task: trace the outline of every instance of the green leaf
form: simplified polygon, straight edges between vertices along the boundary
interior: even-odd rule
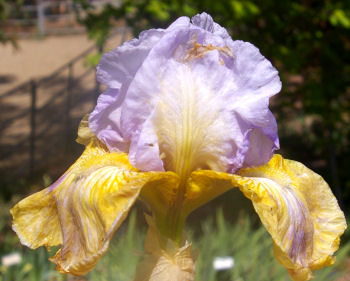
[[[335,9],[332,13],[329,18],[330,23],[334,26],[340,26],[346,28],[350,28],[350,17],[348,12],[347,14],[344,10],[340,9]]]

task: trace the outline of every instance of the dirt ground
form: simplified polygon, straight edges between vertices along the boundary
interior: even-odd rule
[[[87,34],[74,34],[76,35],[55,36],[47,37],[43,39],[22,39],[18,41],[19,48],[16,51],[10,44],[4,45],[0,45],[0,95],[18,85],[30,79],[43,77],[48,75],[90,47],[94,45],[93,41],[88,39]],[[107,42],[106,50],[117,46],[119,38],[116,36]]]

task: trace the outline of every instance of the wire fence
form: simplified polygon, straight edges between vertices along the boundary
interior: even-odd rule
[[[100,87],[95,77],[95,68],[86,66],[86,57],[99,50],[94,46],[92,46],[46,77],[39,79],[32,79],[0,95],[0,175],[9,173],[22,176],[32,176],[35,172],[61,161],[69,155],[76,129],[83,115],[91,111],[95,104]],[[119,44],[126,40],[127,28],[119,28],[114,35],[120,37]]]

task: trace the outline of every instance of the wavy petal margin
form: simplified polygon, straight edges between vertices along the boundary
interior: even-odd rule
[[[33,249],[43,246],[49,247],[62,244],[61,249],[50,259],[57,264],[57,270],[63,273],[70,273],[76,275],[82,275],[91,270],[106,251],[113,234],[124,220],[129,210],[137,198],[142,187],[147,184],[154,184],[167,173],[140,173],[130,165],[126,154],[116,153],[108,153],[105,148],[91,143],[72,167],[57,181],[49,187],[24,199],[12,208],[11,212],[13,216],[13,228],[18,235],[22,243]]]
[[[239,173],[242,177],[235,177],[236,182],[241,190],[252,202],[262,222],[274,240],[275,255],[278,261],[287,268],[292,279],[297,281],[308,280],[312,278],[312,271],[334,263],[333,253],[338,249],[341,236],[347,227],[344,215],[340,209],[337,202],[328,185],[323,178],[298,162],[290,160],[285,160],[279,155],[275,155],[268,164],[255,168],[242,169]]]
[[[209,193],[213,193],[212,189],[207,186],[215,186],[215,181],[223,190],[228,190],[232,186],[237,186],[252,202],[263,224],[271,235],[274,242],[274,250],[276,258],[282,265],[286,267],[292,279],[296,281],[308,280],[312,278],[312,271],[333,264],[335,259],[332,254],[339,248],[340,237],[346,229],[345,217],[329,187],[322,177],[312,171],[299,162],[284,159],[279,155],[275,155],[268,164],[253,168],[241,169],[236,175],[211,171],[198,171],[191,173],[192,182],[187,192],[187,197],[194,196],[198,202],[193,201],[189,206],[190,210],[208,199],[201,192],[205,186]]]
[[[99,98],[96,106],[89,118],[89,126],[96,136],[112,151],[127,152],[132,165],[143,171],[174,171],[182,177],[188,177],[192,171],[200,169],[209,169],[222,172],[236,172],[239,168],[261,165],[268,162],[279,145],[275,118],[268,108],[269,98],[280,91],[281,83],[277,71],[253,44],[237,40],[233,41],[225,29],[213,21],[210,15],[203,13],[192,17],[192,24],[188,17],[180,17],[166,29],[149,30],[140,34],[139,39],[134,39],[102,56],[97,72],[98,80],[109,88]]]

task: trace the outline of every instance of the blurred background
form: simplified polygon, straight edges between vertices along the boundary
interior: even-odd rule
[[[278,122],[281,147],[280,153],[286,158],[297,160],[323,176],[330,185],[349,221],[350,199],[350,16],[350,1],[310,0],[293,1],[225,0],[90,0],[0,0],[0,259],[0,280],[132,280],[136,264],[142,257],[142,246],[145,229],[143,214],[145,205],[138,203],[131,216],[118,232],[108,254],[88,276],[77,278],[56,273],[47,258],[53,254],[42,249],[31,251],[20,245],[16,236],[11,230],[9,208],[25,196],[48,185],[66,170],[80,154],[84,148],[74,142],[79,121],[87,113],[91,111],[102,88],[95,79],[95,69],[101,54],[138,35],[140,31],[150,28],[165,28],[179,16],[191,16],[204,11],[212,15],[215,21],[226,28],[233,38],[251,42],[266,56],[279,71],[283,86],[281,93],[271,99],[271,108]],[[187,228],[199,253],[197,280],[289,280],[284,269],[272,258],[272,242],[259,222],[248,200],[234,190],[196,211],[190,216]],[[350,280],[350,236],[348,230],[343,239],[336,266],[319,271],[316,280]],[[233,257],[228,268],[219,271],[213,264],[216,257]]]

